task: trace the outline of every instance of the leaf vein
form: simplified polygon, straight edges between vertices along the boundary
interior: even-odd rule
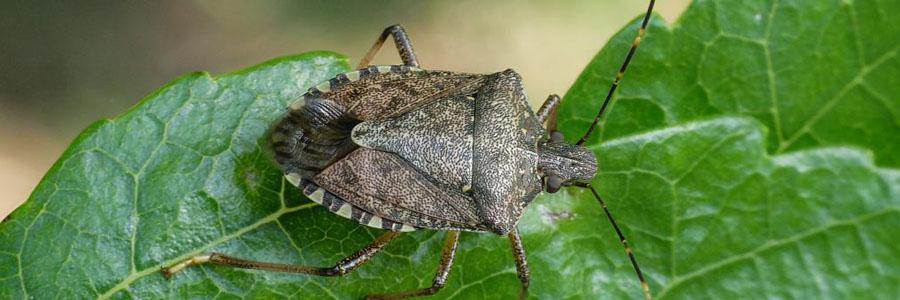
[[[874,69],[876,68],[896,55],[896,51],[900,46],[898,46],[880,57],[870,65],[864,66],[858,71],[857,75],[846,84],[816,112],[813,116],[806,120],[801,128],[792,135],[786,142],[781,144],[776,153],[782,153],[786,150],[804,134],[809,132],[814,124],[833,108],[834,108],[841,98],[854,87],[862,82],[865,76]]]
[[[281,209],[271,214],[248,226],[242,228],[230,234],[223,236],[186,253],[178,257],[165,261],[160,265],[169,265],[197,255],[213,247],[238,237],[250,231],[275,220],[282,215],[293,212],[310,208],[319,205],[314,203],[305,204]],[[98,299],[107,299],[114,295],[118,291],[125,289],[133,282],[145,276],[158,272],[159,268],[148,268],[137,272],[132,273],[110,289],[99,296]]]
[[[752,250],[727,257],[717,262],[696,269],[695,271],[677,276],[660,291],[657,297],[662,298],[675,288],[685,283],[699,278],[708,273],[735,263],[754,258],[758,254],[781,246],[799,242],[804,239],[824,232],[836,227],[857,225],[862,222],[890,213],[900,213],[900,207],[888,207],[883,209],[849,219],[837,221],[814,228],[783,239],[771,240],[760,246]]]

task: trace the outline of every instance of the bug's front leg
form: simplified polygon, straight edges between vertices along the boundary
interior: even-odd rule
[[[409,66],[418,67],[419,65],[410,40],[404,29],[399,24],[387,27],[384,30],[376,41],[358,65],[356,69],[361,69],[367,67],[371,61],[379,51],[389,35],[393,37],[397,49],[401,59],[405,65]]]
[[[459,231],[448,231],[441,254],[441,261],[431,287],[395,293],[387,294],[369,295],[364,299],[401,299],[413,297],[432,295],[438,292],[445,284],[453,265],[459,238]]]
[[[397,237],[401,233],[397,232],[387,232],[378,238],[369,245],[350,256],[343,259],[333,266],[325,268],[275,263],[252,261],[228,256],[223,254],[215,253],[208,255],[196,256],[167,267],[163,267],[161,271],[167,279],[174,274],[190,266],[211,263],[232,267],[294,273],[302,273],[321,276],[341,276],[351,272],[372,258],[376,253],[382,249]]]
[[[540,123],[546,123],[546,129],[549,131],[556,131],[556,120],[557,110],[558,104],[561,102],[561,98],[557,94],[552,94],[548,96],[548,97],[536,113],[536,117]]]

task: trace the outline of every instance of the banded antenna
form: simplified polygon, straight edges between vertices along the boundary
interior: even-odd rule
[[[618,71],[602,105],[600,108],[591,125],[583,136],[579,140],[575,145],[583,145],[592,133],[594,129],[598,124],[611,99],[626,71],[628,66],[638,47],[645,32],[651,16],[655,2],[655,0],[651,0],[648,7],[645,15],[643,19],[638,33],[634,40],[632,45],[623,63]]]
[[[623,63],[618,71],[605,99],[587,132],[582,136],[576,144],[580,146],[585,143],[599,122],[611,99],[625,73],[630,62],[634,55],[643,35],[644,35],[655,4],[655,0],[651,0],[641,24],[639,31]],[[599,194],[589,182],[577,182],[573,185],[581,188],[589,189],[604,211],[626,252],[640,282],[643,293],[646,300],[652,300],[652,296],[647,279],[642,272],[632,249],[608,208],[606,204],[602,199]]]

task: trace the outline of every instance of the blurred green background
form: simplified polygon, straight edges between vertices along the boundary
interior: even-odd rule
[[[0,10],[0,219],[26,199],[41,177],[78,133],[94,121],[115,116],[132,106],[140,99],[176,77],[193,71],[206,70],[214,74],[232,71],[280,56],[315,50],[332,50],[349,56],[352,64],[356,63],[384,27],[397,23],[404,25],[410,35],[421,63],[425,68],[471,72],[492,72],[512,67],[522,74],[533,105],[552,93],[563,94],[588,62],[614,32],[644,11],[647,3],[643,0],[559,1],[157,1],[149,2],[79,1],[3,1]],[[657,12],[672,23],[686,7],[688,0],[666,0],[657,4]],[[387,49],[375,62],[379,64],[398,63],[396,53]]]

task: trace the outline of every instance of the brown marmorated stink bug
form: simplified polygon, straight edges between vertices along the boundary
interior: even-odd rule
[[[631,249],[600,196],[589,182],[597,171],[595,154],[583,145],[598,123],[639,44],[650,18],[655,1],[651,0],[638,33],[591,125],[577,143],[569,145],[555,129],[555,108],[560,101],[557,95],[550,95],[536,113],[530,109],[519,75],[511,69],[491,74],[474,74],[420,69],[410,41],[402,27],[396,25],[386,28],[354,71],[341,74],[313,88],[291,105],[286,116],[275,125],[270,137],[277,161],[289,182],[301,189],[306,196],[337,214],[365,225],[388,230],[371,244],[332,266],[326,268],[251,261],[216,253],[191,258],[161,270],[168,276],[189,266],[208,263],[234,267],[337,277],[349,273],[367,261],[403,232],[424,229],[447,231],[439,267],[431,287],[389,294],[371,295],[367,299],[395,299],[434,294],[444,286],[454,261],[460,231],[488,232],[507,236],[510,240],[521,285],[520,299],[526,298],[530,278],[525,253],[516,225],[525,208],[543,190],[553,193],[565,186],[589,189],[598,201],[616,232],[635,270],[646,298],[651,299],[649,288]],[[404,65],[368,66],[389,36],[393,38]]]

